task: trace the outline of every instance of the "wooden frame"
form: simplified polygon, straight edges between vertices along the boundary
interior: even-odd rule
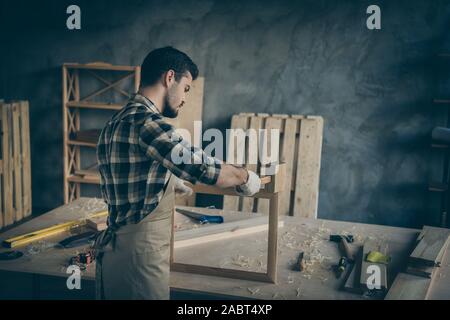
[[[279,208],[279,194],[283,189],[284,184],[285,164],[280,164],[274,176],[263,176],[262,179],[263,186],[260,191],[250,198],[269,199],[269,215],[268,238],[267,273],[238,270],[226,268],[222,268],[180,263],[174,262],[174,230],[172,230],[171,249],[170,263],[171,265],[171,271],[223,277],[264,282],[273,283],[277,283],[277,267],[278,245],[278,230]],[[221,189],[217,187],[199,184],[192,187],[196,193],[220,195],[238,195],[233,188]]]
[[[139,88],[140,78],[140,66],[120,66],[97,62],[95,63],[82,64],[74,63],[65,63],[62,68],[63,94],[63,127],[64,149],[63,153],[64,169],[64,203],[66,204],[80,197],[80,188],[81,184],[99,184],[100,180],[96,169],[79,176],[76,172],[83,171],[81,167],[81,147],[85,147],[96,148],[97,141],[94,137],[91,141],[80,141],[72,137],[80,131],[80,109],[93,109],[119,111],[123,106],[123,104],[115,103],[92,101],[92,99],[97,98],[106,92],[112,90],[129,99],[130,94],[118,86],[128,80],[133,80],[133,91],[137,92]],[[82,70],[104,85],[103,87],[82,97],[80,91],[80,71]],[[126,74],[113,81],[109,81],[97,73],[103,71],[126,72]]]

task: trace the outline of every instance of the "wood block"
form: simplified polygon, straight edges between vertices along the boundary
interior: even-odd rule
[[[244,163],[243,159],[237,159],[239,154],[238,150],[245,150],[245,141],[238,140],[237,142],[233,141],[232,142],[230,138],[229,144],[227,147],[227,162],[229,158],[228,154],[237,162]],[[223,196],[223,209],[231,211],[240,211],[240,201],[239,197],[233,196]],[[233,115],[231,123],[231,129],[238,129],[247,130],[249,123],[249,118],[247,115],[243,115]],[[243,154],[245,157],[245,152]]]
[[[259,116],[250,117],[250,122],[249,129],[256,131],[256,141],[252,141],[251,136],[246,143],[246,148],[245,146],[246,153],[245,160],[247,169],[257,173],[258,150],[259,140],[259,130],[264,127],[264,119]],[[250,197],[241,198],[242,206],[241,210],[244,212],[253,212],[254,206],[254,199]]]
[[[265,122],[264,129],[268,131],[266,131],[266,138],[265,136],[266,141],[262,145],[263,149],[262,154],[266,155],[270,154],[272,162],[274,161],[278,162],[280,158],[280,134],[276,140],[272,142],[271,130],[276,130],[280,131],[282,124],[282,119],[272,117],[268,117]],[[257,204],[257,212],[268,214],[269,210],[269,201],[266,199],[258,199]],[[261,175],[265,175],[264,171],[266,167],[264,163],[261,163],[259,171]],[[278,154],[277,158],[273,160],[271,153],[272,147]]]
[[[384,300],[423,300],[427,298],[428,293],[430,286],[432,280],[430,279],[414,275],[403,273],[399,273],[395,279],[393,284],[386,296]]]
[[[413,275],[429,278],[431,279],[434,275],[436,272],[438,267],[424,266],[408,266],[406,270],[406,273]]]
[[[291,192],[295,190],[295,174],[296,170],[295,159],[295,155],[297,135],[297,127],[299,124],[298,120],[294,119],[286,119],[284,123],[284,132],[281,138],[281,153],[280,162],[286,163],[286,172],[284,189],[280,195],[280,215],[292,215],[291,198],[293,198],[293,193]]]
[[[378,251],[384,254],[386,254],[385,250],[379,248],[375,241],[371,240],[367,240],[364,244],[363,248],[363,252],[361,268],[360,283],[361,288],[365,291],[370,289],[368,288],[367,281],[373,272],[369,272],[369,268],[372,266],[378,267],[380,271],[380,277],[381,275],[380,283],[380,287],[378,290],[387,290],[387,269],[385,264],[377,263],[370,262],[366,261],[367,254],[371,251]]]
[[[105,216],[103,217],[91,218],[86,221],[88,227],[92,228],[93,230],[100,231],[107,229],[107,217]]]
[[[441,260],[446,247],[448,244],[450,233],[450,229],[440,228],[428,226],[424,226],[422,230],[417,239],[418,243],[409,258],[409,265],[420,266],[420,265],[427,266],[438,266],[441,264]]]
[[[362,292],[360,284],[360,280],[363,250],[361,246],[357,251],[356,257],[350,272],[349,273],[344,283],[343,290],[350,292],[361,294]]]
[[[295,187],[294,210],[293,208],[294,215],[309,218],[317,218],[317,211],[319,192],[319,186],[323,129],[323,121],[318,119],[301,119],[300,136],[298,150],[297,165]]]

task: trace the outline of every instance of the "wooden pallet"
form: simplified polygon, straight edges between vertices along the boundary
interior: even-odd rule
[[[317,213],[319,186],[323,129],[323,118],[318,116],[309,116],[295,115],[241,113],[232,117],[231,129],[276,129],[280,130],[279,161],[286,164],[286,176],[284,190],[280,194],[280,205],[279,212],[283,215],[292,215],[311,218],[317,218]],[[269,213],[268,201],[264,199],[257,199],[228,196],[224,196],[223,210]],[[245,148],[247,156],[245,160],[246,167],[259,173],[261,165],[247,164],[249,147],[252,142],[248,140],[244,141],[239,141],[235,144],[236,150],[228,150],[235,153],[238,148]],[[270,138],[265,147],[270,150]]]
[[[0,103],[0,127],[2,135],[0,143],[0,228],[8,226],[23,219],[31,215],[32,208],[31,189],[30,139],[29,132],[29,106],[28,101],[18,101],[10,103]]]

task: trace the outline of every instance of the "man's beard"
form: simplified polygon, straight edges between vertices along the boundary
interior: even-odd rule
[[[178,109],[176,106],[175,108],[171,107],[171,106],[168,100],[168,97],[166,97],[164,102],[164,106],[162,114],[164,117],[171,118],[176,118],[178,114]]]

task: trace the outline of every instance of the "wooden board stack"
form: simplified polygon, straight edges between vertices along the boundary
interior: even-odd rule
[[[0,186],[0,228],[8,226],[23,219],[31,215],[32,208],[31,187],[30,139],[29,126],[29,106],[28,101],[17,101],[9,103],[0,102],[0,127],[2,136],[0,140],[0,180],[4,182]]]
[[[385,299],[390,300],[408,299],[409,300],[419,300],[426,299],[431,288],[433,280],[440,267],[445,252],[449,242],[450,233],[450,229],[440,228],[428,226],[424,226],[417,239],[415,247],[408,260],[408,264],[406,269],[406,273],[399,273],[394,282]]]
[[[279,154],[278,162],[286,164],[286,175],[284,191],[280,193],[280,215],[294,215],[311,218],[317,218],[317,212],[323,129],[323,118],[318,116],[289,115],[241,113],[232,117],[231,129],[253,129],[278,129],[280,133]],[[224,210],[249,212],[257,212],[267,214],[269,210],[268,201],[264,199],[257,199],[229,196],[224,196]],[[261,164],[249,164],[249,150],[251,142],[247,139],[243,140],[233,143],[233,150],[227,150],[237,157],[238,148],[245,148],[245,166],[249,169],[260,173]],[[268,134],[267,144],[263,144],[267,150],[271,150],[270,134]]]

